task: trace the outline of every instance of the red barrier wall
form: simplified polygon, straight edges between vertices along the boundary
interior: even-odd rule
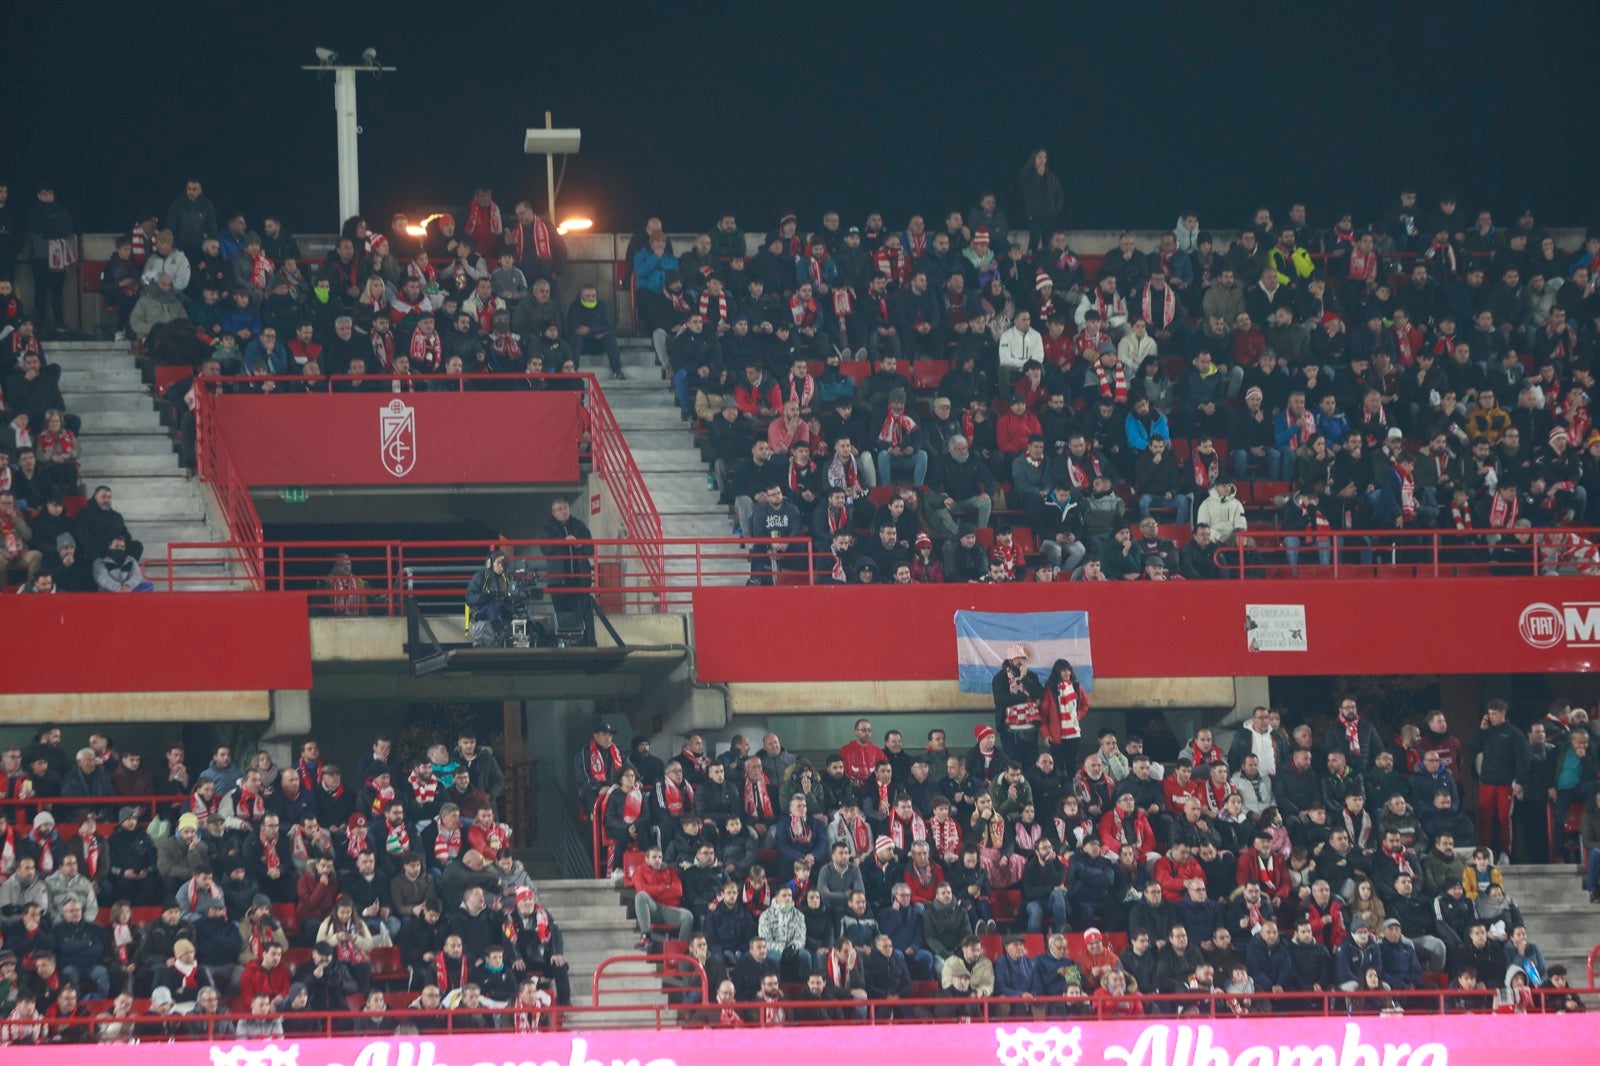
[[[1593,671],[1600,662],[1600,580],[1504,578],[1413,580],[1253,581],[873,587],[700,588],[693,595],[697,678],[707,682],[906,680],[956,679],[955,611],[1088,610],[1096,677],[1315,675],[1343,673],[1396,674]],[[1245,605],[1300,605],[1305,611],[1305,651],[1250,651],[1245,628]]]
[[[233,394],[214,399],[215,421],[241,478],[249,486],[487,484],[571,482],[579,478],[580,394],[576,392],[520,392],[307,394],[293,396]]]
[[[8,642],[0,689],[16,694],[308,689],[311,685],[311,661],[306,596],[292,593],[197,592],[180,594],[111,594],[7,595],[0,599],[0,623]]]

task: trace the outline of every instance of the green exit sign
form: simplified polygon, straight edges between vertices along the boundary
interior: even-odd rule
[[[282,502],[298,504],[307,502],[308,498],[307,490],[303,487],[289,487],[283,489],[281,493]]]

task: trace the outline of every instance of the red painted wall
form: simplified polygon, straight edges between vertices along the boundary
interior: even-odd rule
[[[202,691],[308,689],[311,685],[311,661],[306,596],[292,593],[195,593],[16,595],[0,596],[0,627],[8,636],[0,687],[11,693]]]
[[[1600,663],[1600,624],[1592,637],[1565,625],[1565,605],[1587,622],[1600,623],[1600,580],[1525,578],[1415,579],[1396,580],[1282,581],[1017,585],[1002,587],[969,584],[898,587],[701,588],[693,596],[697,678],[707,682],[902,680],[956,679],[954,612],[960,609],[995,611],[1088,610],[1095,671],[1097,677],[1312,675],[1341,673],[1398,674],[1593,671]],[[1245,633],[1245,605],[1304,605],[1306,621],[1306,651],[1250,652]],[[1548,626],[1546,613],[1530,605],[1551,604],[1560,621]]]
[[[580,392],[519,392],[314,394],[289,396],[238,394],[215,397],[215,419],[240,477],[248,486],[489,484],[571,482],[579,478]],[[410,420],[408,430],[385,425],[386,415]]]

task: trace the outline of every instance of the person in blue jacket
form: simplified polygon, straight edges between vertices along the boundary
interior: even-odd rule
[[[1005,939],[1002,955],[994,962],[995,982],[994,996],[998,998],[1033,998],[1036,979],[1036,961],[1027,956],[1024,937],[1014,934]],[[1009,1014],[1019,1016],[1031,1013],[1026,1005],[1020,1004],[996,1007],[996,1016]]]
[[[1381,969],[1385,983],[1392,989],[1400,991],[1414,990],[1420,987],[1422,980],[1422,967],[1414,946],[1403,938],[1402,926],[1399,919],[1390,917],[1384,923],[1382,936],[1377,945],[1382,962]]]
[[[1247,968],[1258,992],[1278,992],[1296,988],[1293,961],[1287,945],[1283,943],[1278,925],[1273,921],[1267,921],[1262,924],[1260,932],[1248,942],[1245,952]]]
[[[1335,980],[1343,991],[1353,991],[1360,986],[1362,974],[1369,968],[1375,968],[1383,976],[1383,964],[1382,955],[1372,940],[1371,929],[1364,920],[1357,920],[1346,937],[1336,948],[1334,954]]]
[[[665,234],[655,233],[647,247],[640,249],[633,258],[636,289],[660,294],[667,282],[667,273],[679,271],[679,260],[672,252]]]

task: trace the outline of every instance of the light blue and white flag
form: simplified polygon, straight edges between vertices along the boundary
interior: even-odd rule
[[[1079,681],[1087,691],[1093,689],[1093,680],[1088,611],[1066,611],[1012,613],[957,611],[954,616],[961,692],[988,693],[1010,645],[1021,644],[1028,652],[1030,669],[1044,682],[1058,658],[1071,662]]]

